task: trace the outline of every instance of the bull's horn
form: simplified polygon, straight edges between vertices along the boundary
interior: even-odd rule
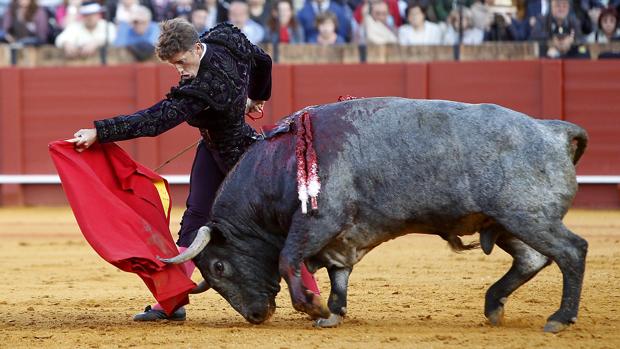
[[[179,264],[187,261],[193,258],[201,252],[206,246],[210,240],[211,236],[210,232],[210,228],[206,226],[202,226],[198,231],[194,240],[188,248],[177,256],[170,258],[164,258],[156,257],[162,262],[170,264]]]
[[[210,289],[210,285],[205,281],[207,280],[203,280],[195,287],[188,293],[193,294],[203,293],[209,289]]]

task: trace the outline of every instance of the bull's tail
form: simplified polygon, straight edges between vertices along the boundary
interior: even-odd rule
[[[584,153],[588,143],[588,135],[586,130],[576,125],[571,125],[573,126],[568,132],[568,136],[570,141],[571,151],[573,159],[573,164],[576,165],[579,160]]]
[[[449,246],[453,251],[458,253],[464,251],[479,248],[481,244],[477,241],[466,244],[465,245],[458,235],[445,233],[441,233],[440,236],[447,242]]]
[[[545,122],[559,132],[565,133],[567,135],[568,143],[568,150],[571,156],[573,164],[577,165],[577,163],[584,153],[588,143],[588,135],[585,129],[572,123],[564,121],[556,120],[546,120]]]

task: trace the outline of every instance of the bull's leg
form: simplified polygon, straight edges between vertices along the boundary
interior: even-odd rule
[[[549,317],[544,329],[547,332],[557,333],[576,321],[585,269],[585,260],[588,246],[587,241],[568,230],[559,219],[546,226],[532,225],[536,221],[540,222],[542,217],[521,217],[526,219],[513,220],[509,219],[500,223],[518,238],[534,249],[557,263],[563,275],[563,288],[561,305],[559,309]]]
[[[513,257],[513,262],[511,267],[507,273],[499,280],[490,287],[486,294],[484,313],[492,325],[498,325],[503,322],[504,306],[508,296],[532,278],[541,270],[550,264],[550,259],[541,254],[521,241],[504,232],[495,243]]]
[[[325,306],[321,296],[306,288],[302,281],[301,274],[301,263],[303,263],[301,259],[297,260],[288,256],[283,249],[283,252],[280,256],[279,267],[280,273],[287,283],[293,306],[296,310],[309,314],[313,319],[326,318],[330,315],[329,309]]]
[[[347,294],[349,277],[352,270],[351,268],[330,267],[328,270],[331,286],[331,291],[328,302],[328,307],[331,313],[328,319],[319,319],[314,323],[318,327],[335,327],[342,323],[347,311]]]
[[[312,244],[307,240],[310,233],[303,222],[300,221],[306,218],[294,217],[288,236],[283,249],[280,254],[279,269],[281,275],[287,283],[291,298],[292,303],[295,309],[306,313],[315,319],[322,318],[328,318],[330,314],[329,310],[325,305],[320,295],[316,294],[304,286],[301,277],[301,265],[305,259],[313,254],[308,250],[316,245],[324,245],[327,240],[321,241],[319,234],[312,234]]]

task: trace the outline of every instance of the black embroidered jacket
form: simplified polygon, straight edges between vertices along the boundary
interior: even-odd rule
[[[166,98],[149,108],[130,114],[94,122],[99,141],[103,143],[125,140],[145,136],[156,136],[184,122],[199,129],[209,148],[216,151],[226,167],[231,168],[245,151],[258,137],[256,133],[245,121],[244,115],[247,97],[254,100],[269,100],[271,92],[271,58],[260,48],[250,43],[237,27],[222,22],[206,33],[199,40],[206,45],[206,51],[195,78],[182,81],[167,94]]]

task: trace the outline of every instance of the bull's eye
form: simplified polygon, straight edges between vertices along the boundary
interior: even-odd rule
[[[214,263],[214,268],[216,275],[220,277],[223,275],[224,269],[224,265],[223,263],[218,261],[219,262]]]

